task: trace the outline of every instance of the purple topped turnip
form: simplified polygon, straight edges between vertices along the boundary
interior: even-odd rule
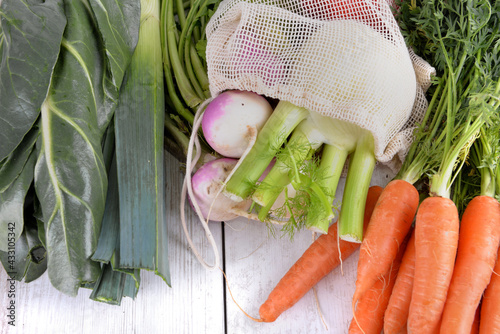
[[[265,98],[253,92],[233,90],[224,92],[219,95],[210,102],[203,115],[202,126],[203,132],[208,143],[215,151],[223,156],[231,158],[240,158],[248,147],[252,137],[256,137],[257,133],[263,126],[273,111],[271,106]]]
[[[192,190],[196,201],[204,218],[213,221],[227,221],[238,217],[238,215],[231,210],[234,208],[245,211],[249,209],[252,201],[250,199],[242,202],[234,202],[222,194],[221,188],[227,177],[238,161],[237,159],[223,158],[208,162],[199,169],[192,177]]]

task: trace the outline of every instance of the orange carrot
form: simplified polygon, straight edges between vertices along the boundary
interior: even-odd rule
[[[415,232],[415,270],[413,287],[408,320],[408,333],[435,333],[439,332],[440,321],[453,271],[457,249],[458,241],[459,218],[456,206],[450,199],[443,197],[428,197],[422,202],[416,215]]]
[[[401,246],[399,251],[388,272],[383,275],[364,295],[358,302],[354,317],[350,324],[349,331],[350,334],[362,333],[365,334],[380,334],[383,328],[384,322],[384,314],[394,287],[394,286],[405,250],[407,246],[408,238],[406,238]]]
[[[463,214],[460,226],[459,239],[456,261],[442,316],[441,332],[458,334],[463,333],[469,334],[474,320],[475,312],[481,299],[482,295],[490,280],[493,268],[495,264],[500,241],[500,204],[495,198],[488,196],[476,196],[468,204]]]
[[[342,240],[337,241],[337,223],[330,226],[327,234],[322,235],[317,239],[310,246],[293,266],[289,270],[279,282],[259,310],[260,320],[266,322],[272,322],[285,311],[291,307],[311,289],[317,283],[341,263],[339,256],[339,248],[342,261],[349,256],[359,247],[359,243],[353,243]],[[383,188],[376,186],[369,187],[366,203],[364,221],[366,226],[367,225],[378,198]]]
[[[401,333],[402,330],[406,328],[412,292],[413,286],[413,281],[415,265],[415,245],[414,241],[415,235],[413,232],[406,248],[389,302],[384,317],[384,334]]]
[[[480,313],[479,334],[500,333],[500,262],[500,248],[497,254],[497,261],[489,284],[485,291],[482,302]]]
[[[399,247],[410,229],[412,223],[419,203],[419,194],[415,187],[410,183],[402,180],[392,180],[384,189],[376,205],[361,246],[357,272],[356,289],[353,298],[353,310],[356,303],[363,295],[382,275],[388,271],[399,250]]]
[[[481,303],[477,308],[475,312],[474,320],[472,325],[471,328],[470,334],[478,334],[479,332],[480,319],[480,315]]]

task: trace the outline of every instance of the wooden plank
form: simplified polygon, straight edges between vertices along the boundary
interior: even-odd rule
[[[141,271],[141,285],[136,301],[124,297],[121,306],[114,306],[89,300],[90,290],[81,289],[77,297],[73,298],[62,294],[51,286],[46,274],[39,279],[28,284],[17,282],[15,286],[16,294],[16,327],[8,326],[5,307],[10,301],[7,295],[8,287],[7,275],[4,270],[0,269],[0,334],[25,333],[152,333],[224,333],[224,298],[222,274],[218,271],[208,271],[199,264],[189,248],[179,218],[179,195],[181,191],[182,179],[179,163],[167,153],[166,166],[167,219],[169,238],[169,253],[172,282],[172,288],[168,287],[161,279],[150,272]],[[213,258],[211,250],[205,241],[204,232],[193,215],[192,210],[188,209],[188,228],[196,245],[198,245],[204,257],[210,262]],[[211,223],[210,227],[220,250],[222,245],[222,229],[220,223]]]
[[[312,242],[312,234],[306,230],[297,234],[292,242],[286,238],[276,239],[268,235],[267,227],[261,223],[240,218],[227,223],[225,228],[226,266],[226,271],[229,287],[236,301],[242,309],[257,319],[260,305],[264,302],[271,291],[286,272],[304,252]],[[286,333],[346,333],[352,318],[351,303],[357,268],[357,261],[359,250],[343,263],[342,270],[337,268],[316,285],[319,303],[326,325],[321,320],[312,289],[301,300],[272,323],[259,323],[247,318],[232,300],[228,296],[227,305],[227,334],[246,333],[267,333],[271,334]],[[374,173],[371,184],[385,186],[394,175],[387,167],[379,166]],[[345,179],[342,177],[337,194],[337,198],[341,197],[344,187]]]

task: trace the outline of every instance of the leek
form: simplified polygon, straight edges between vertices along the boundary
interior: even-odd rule
[[[163,144],[165,111],[161,41],[160,34],[160,0],[141,0],[141,13],[138,43],[125,76],[115,117],[116,152],[119,196],[119,212],[120,226],[118,267],[124,269],[143,269],[152,270],[170,284],[167,249],[167,238],[164,211],[164,157]]]

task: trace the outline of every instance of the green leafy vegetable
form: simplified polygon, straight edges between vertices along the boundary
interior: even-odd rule
[[[23,232],[13,247],[6,252],[0,251],[0,260],[6,271],[11,278],[20,281],[24,278],[24,282],[28,283],[38,278],[46,271],[47,265],[47,260],[45,248],[41,244],[40,240],[38,239],[36,226],[34,223],[34,219],[30,219],[24,226]]]
[[[0,36],[0,97],[0,143],[0,162],[6,157],[18,146],[22,139],[34,124],[40,113],[40,107],[46,96],[55,64],[59,54],[61,41],[66,22],[62,0],[52,0],[41,2],[29,2],[17,0],[4,0],[1,4],[0,16],[2,32]]]
[[[427,54],[430,62],[437,68],[439,79],[435,88],[424,123],[425,127],[421,128],[404,164],[398,176],[411,182],[419,178],[424,172],[430,175],[430,195],[450,198],[451,189],[467,159],[471,147],[478,137],[491,123],[498,111],[498,95],[500,91],[500,83],[497,76],[500,71],[500,60],[498,56],[500,36],[499,15],[500,4],[496,1],[456,1],[446,2],[433,0],[422,2],[404,2],[397,17],[402,26],[413,27],[418,33],[404,31],[407,42],[422,54]],[[491,148],[484,147],[488,152]]]
[[[107,263],[110,261],[114,253],[119,250],[120,221],[119,204],[119,194],[116,165],[116,159],[113,159],[109,173],[108,181],[108,190],[105,209],[98,243],[95,252],[92,256],[92,260]]]
[[[131,283],[135,282],[132,276],[119,271],[114,270],[110,264],[103,265],[102,273],[99,279],[96,283],[90,296],[90,299],[115,305],[120,305],[123,296],[128,296],[134,299],[137,291],[136,285]]]
[[[162,58],[160,32],[160,0],[141,0],[141,21],[138,44],[134,52],[130,66],[126,72],[118,106],[115,115],[116,154],[118,179],[120,223],[120,246],[118,268],[139,268],[153,270],[170,285],[170,278],[167,249],[167,238],[164,211],[164,156],[163,152],[164,122],[165,114]]]
[[[63,37],[61,53],[53,74],[50,90],[41,108],[41,134],[37,144],[40,154],[36,165],[35,186],[41,206],[44,229],[40,234],[47,248],[49,277],[56,288],[70,295],[75,295],[82,283],[96,281],[100,274],[100,265],[90,259],[96,247],[106,200],[107,184],[107,172],[101,145],[105,130],[116,106],[118,93],[118,86],[122,80],[123,72],[129,62],[134,43],[133,27],[122,29],[127,18],[138,23],[138,13],[129,13],[131,17],[123,18],[123,11],[116,12],[116,3],[106,2],[95,3],[93,9],[98,14],[97,19],[86,1],[69,1],[64,2],[68,25]],[[103,29],[102,35],[88,32],[98,32],[96,24]]]
[[[33,221],[25,225],[25,229],[23,233],[26,235],[26,239],[28,244],[29,252],[29,262],[27,270],[25,275],[24,282],[28,283],[35,280],[41,276],[45,272],[47,268],[47,264],[48,260],[46,254],[46,250],[39,239],[37,230],[36,226]]]
[[[33,150],[34,146],[39,134],[39,130],[37,126],[34,126],[26,135],[21,142],[17,147],[4,161],[4,162],[0,167],[0,192],[4,192],[17,178],[22,172],[23,168],[31,154]]]
[[[70,295],[76,295],[81,282],[94,282],[100,274],[99,265],[89,259],[96,246],[104,207],[107,184],[107,177],[101,150],[101,139],[103,134],[99,131],[97,111],[105,99],[100,83],[103,77],[99,40],[87,32],[93,29],[93,23],[89,12],[84,3],[80,1],[65,1],[65,9],[68,21],[68,25],[63,38],[60,58],[55,68],[49,93],[42,106],[41,115],[41,135],[37,144],[40,154],[36,167],[35,186],[42,208],[48,259],[48,271],[51,282],[58,289]]]
[[[109,75],[104,76],[102,84],[105,94],[107,94],[109,99],[101,108],[98,113],[98,124],[101,129],[105,129],[108,125],[112,117],[127,66],[129,64],[138,39],[138,30],[140,15],[140,2],[137,0],[123,0],[118,2],[111,0],[88,0],[93,11],[102,40],[104,46],[102,49],[102,56],[104,60],[105,71],[109,71]]]
[[[171,0],[164,0],[161,6],[161,40],[164,72],[166,87],[167,116],[165,120],[166,135],[165,140],[165,148],[179,160],[184,162],[187,154],[187,146],[197,106],[208,97],[208,89],[207,68],[205,54],[207,40],[204,31],[206,26],[221,0],[195,0],[183,5],[181,1]],[[204,157],[214,153],[202,139],[201,148]]]
[[[23,230],[24,222],[24,209],[25,199],[29,189],[33,181],[33,174],[36,157],[35,153],[31,153],[21,173],[10,186],[8,189],[0,193],[0,251],[8,251],[10,240],[17,240],[20,236]]]

